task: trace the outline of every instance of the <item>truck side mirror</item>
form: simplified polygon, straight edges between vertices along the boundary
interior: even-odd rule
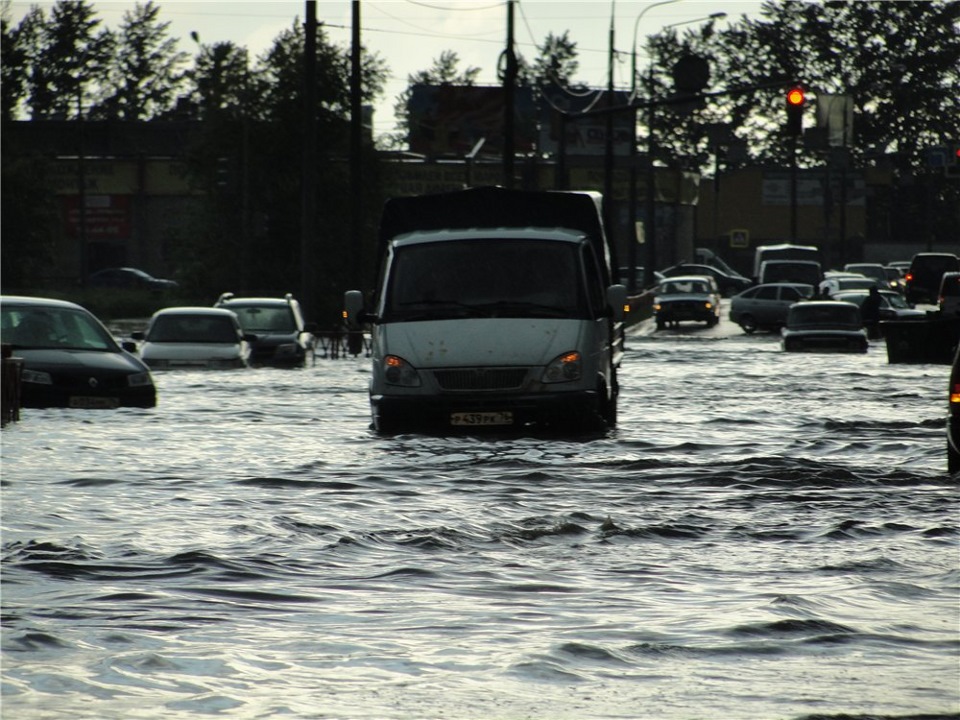
[[[345,291],[343,317],[348,328],[355,329],[359,328],[368,318],[367,314],[364,309],[364,299],[362,291],[356,290]]]
[[[615,322],[623,322],[626,311],[628,292],[626,286],[619,284],[608,286],[606,293],[607,302],[611,312],[612,317]]]

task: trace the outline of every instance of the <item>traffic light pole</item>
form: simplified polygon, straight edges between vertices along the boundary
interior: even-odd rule
[[[791,243],[796,244],[798,236],[797,221],[798,214],[797,201],[798,170],[797,165],[797,135],[791,135],[789,144],[790,164],[790,239]]]

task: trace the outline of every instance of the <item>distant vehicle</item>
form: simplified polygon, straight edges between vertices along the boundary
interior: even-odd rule
[[[905,271],[901,271],[898,267],[886,266],[884,268],[886,275],[889,288],[903,294],[905,285],[904,275]]]
[[[646,287],[644,283],[645,277],[645,267],[635,267],[635,289],[642,290]],[[631,268],[626,266],[621,266],[619,269],[619,278],[620,282],[629,288],[629,280],[631,272]],[[663,274],[658,271],[653,271],[653,280],[654,284],[658,284],[664,278]]]
[[[943,275],[938,295],[938,308],[941,314],[950,315],[960,315],[960,272],[948,272]]]
[[[4,344],[11,344],[15,356],[22,358],[24,362],[21,380],[21,400],[24,407],[54,407],[96,409],[127,407],[149,408],[156,406],[156,391],[153,379],[146,365],[132,353],[135,348],[133,343],[119,343],[93,314],[77,304],[60,300],[36,297],[4,296],[0,298],[0,322]]]
[[[889,289],[889,280],[886,268],[882,264],[876,263],[849,263],[844,266],[844,271],[859,274],[875,280],[879,289]]]
[[[132,290],[147,290],[153,292],[161,292],[173,290],[178,287],[178,283],[172,280],[156,278],[140,269],[127,267],[102,269],[90,275],[87,283],[89,287],[98,288],[108,288]]]
[[[812,260],[766,260],[761,264],[758,275],[758,284],[777,283],[796,283],[809,284],[817,287],[824,277],[820,263]]]
[[[687,263],[681,263],[660,271],[666,278],[687,275],[704,275],[713,277],[717,284],[720,294],[726,298],[744,290],[752,285],[752,281],[738,274],[731,274],[710,265]]]
[[[955,473],[960,472],[960,347],[959,345],[954,356],[949,382],[947,397],[948,412],[947,421],[947,439],[948,473]]]
[[[669,324],[677,326],[684,321],[693,321],[704,322],[711,327],[716,325],[720,318],[720,298],[719,291],[712,277],[696,275],[667,278],[659,284],[654,299],[654,310],[657,329],[663,329]]]
[[[733,297],[730,302],[729,319],[741,326],[745,333],[752,334],[759,329],[778,330],[785,325],[790,306],[799,301],[810,299],[814,293],[814,286],[808,284],[772,283],[752,287]]]
[[[784,243],[772,245],[763,245],[755,248],[753,276],[759,280],[761,272],[761,266],[763,262],[773,260],[802,260],[820,262],[820,250],[815,246],[811,246]]]
[[[845,291],[856,290],[868,290],[872,287],[879,287],[877,281],[873,278],[858,274],[848,273],[841,273],[837,274],[832,274],[824,279],[818,286],[820,294],[826,297],[828,295],[832,298],[834,294]]]
[[[781,331],[781,344],[784,351],[791,352],[809,351],[816,352],[866,352],[869,345],[866,331],[863,327],[859,309],[854,303],[836,301],[810,301],[794,304],[789,310],[785,327]]]
[[[145,332],[135,332],[130,336],[141,341],[139,352],[141,359],[152,368],[159,369],[186,368],[241,368],[249,366],[250,342],[256,340],[256,336],[244,334],[236,314],[230,310],[222,308],[188,307],[170,307],[158,311],[153,315]]]
[[[960,271],[960,259],[957,255],[948,253],[918,253],[913,258],[909,269],[905,277],[905,295],[908,301],[914,303],[936,303],[938,290],[944,273]]]
[[[725,262],[722,257],[710,250],[705,248],[695,248],[694,253],[694,264],[707,265],[718,269],[730,275],[737,276],[743,276],[738,272]]]
[[[927,318],[927,312],[911,307],[900,293],[890,290],[878,290],[881,297],[880,320],[922,320]],[[869,289],[852,289],[850,290],[842,290],[832,294],[830,299],[842,301],[851,302],[860,307],[869,294]]]
[[[254,297],[236,297],[231,293],[223,293],[214,306],[234,311],[244,332],[255,336],[256,340],[250,342],[251,348],[250,363],[254,365],[304,366],[308,358],[312,361],[315,357],[317,325],[305,322],[299,302],[289,293],[282,298]]]

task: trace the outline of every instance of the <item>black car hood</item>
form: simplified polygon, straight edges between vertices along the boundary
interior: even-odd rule
[[[56,370],[64,368],[82,368],[94,372],[115,372],[119,373],[142,372],[147,370],[146,366],[137,358],[127,353],[102,351],[13,348],[13,356],[23,358],[26,367],[39,370]]]

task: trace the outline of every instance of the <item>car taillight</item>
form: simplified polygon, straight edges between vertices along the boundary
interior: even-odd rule
[[[913,274],[909,272],[908,271],[904,277],[905,281],[909,282],[913,280]]]
[[[954,383],[951,390],[949,398],[951,405],[960,405],[960,383]]]

